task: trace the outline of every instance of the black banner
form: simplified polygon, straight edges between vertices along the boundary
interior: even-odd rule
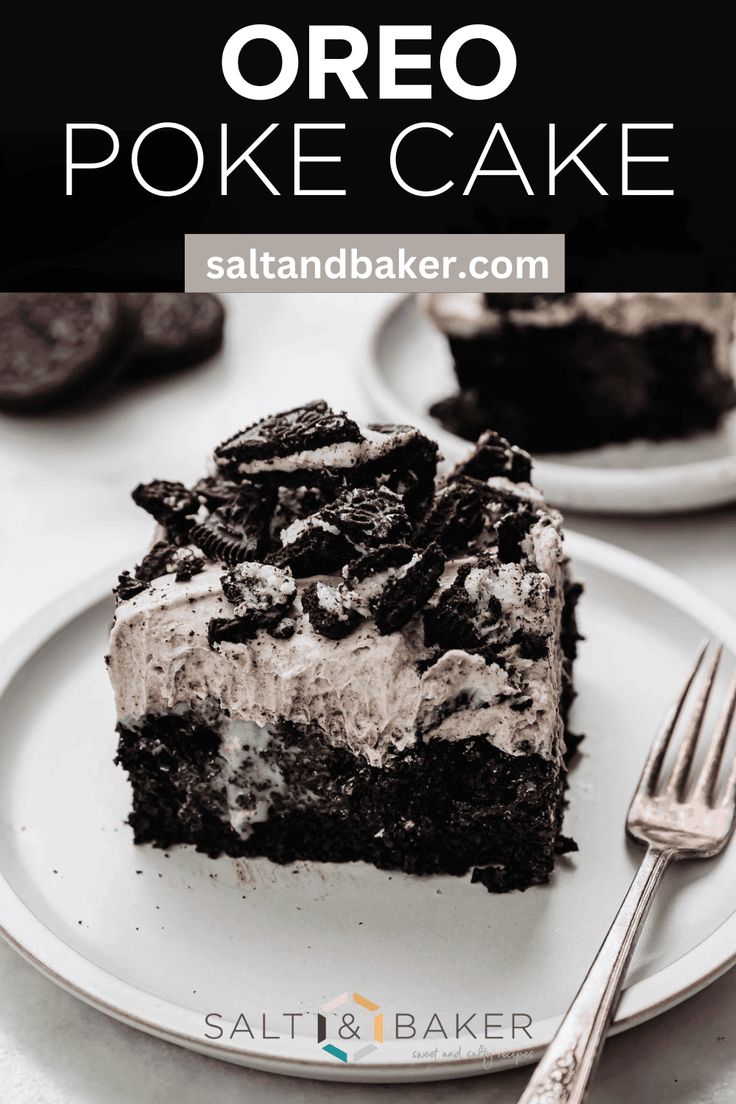
[[[310,5],[308,19],[288,18],[292,6],[218,3],[194,7],[161,2],[110,7],[17,7],[4,17],[3,118],[0,140],[3,240],[2,286],[20,289],[182,288],[184,233],[501,231],[566,233],[568,288],[582,290],[729,289],[735,286],[732,42],[724,17],[706,5],[686,14],[660,5],[455,5],[438,21],[418,11],[416,5],[372,5],[370,22],[352,6]],[[260,23],[277,30],[257,33],[239,47],[238,31]],[[334,72],[325,60],[351,55],[356,67]],[[243,81],[277,95],[256,99],[244,94]],[[228,46],[231,82],[222,59]]]

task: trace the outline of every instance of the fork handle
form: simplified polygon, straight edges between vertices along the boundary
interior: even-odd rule
[[[519,1104],[584,1104],[616,1005],[621,986],[635,945],[662,877],[673,855],[671,850],[649,847],[615,918],[580,988],[549,1046],[541,1059]]]

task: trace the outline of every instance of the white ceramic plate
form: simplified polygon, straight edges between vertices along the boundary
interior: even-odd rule
[[[535,480],[552,504],[564,509],[598,513],[670,513],[704,508],[736,500],[736,414],[732,414],[720,431],[665,443],[639,442],[576,453],[549,455],[535,463]],[[379,420],[416,424],[439,443],[445,457],[452,461],[467,453],[469,443],[447,431],[427,413],[432,403],[457,390],[447,341],[419,311],[412,296],[394,302],[382,318],[374,338],[371,354],[362,366],[366,394]]]
[[[498,897],[463,878],[393,876],[364,865],[279,868],[262,861],[210,860],[187,848],[165,853],[133,845],[125,820],[129,797],[124,775],[114,764],[113,704],[102,660],[111,613],[110,572],[46,610],[0,651],[0,930],[19,952],[54,981],[102,1011],[142,1030],[214,1057],[292,1075],[365,1081],[414,1080],[463,1076],[532,1060],[551,1037],[632,876],[639,854],[625,843],[622,817],[658,718],[675,691],[705,630],[736,650],[736,625],[699,595],[661,569],[608,545],[570,533],[567,545],[586,591],[581,610],[582,645],[573,728],[588,734],[572,778],[566,830],[580,841],[580,855],[560,862],[551,885]],[[716,861],[674,868],[655,906],[618,1012],[617,1030],[631,1026],[670,1007],[712,981],[736,959],[736,853],[734,846]],[[335,1033],[347,1013],[365,1046],[376,1015],[384,1015],[384,1041],[362,1060],[341,1061],[322,1046],[347,1047]],[[448,1036],[472,1012],[471,1030],[499,1023],[501,1039],[443,1039],[431,1014],[437,1013]],[[419,1032],[436,1027],[426,1040],[395,1040],[395,1013],[411,1013]],[[349,1003],[326,1015],[329,1035],[320,1045],[316,1033],[319,1006],[347,992]],[[532,1039],[509,1033],[513,1013],[530,1015]],[[206,1014],[225,1030],[219,1039],[207,1039]],[[242,1010],[251,1031],[227,1037]],[[381,1007],[376,1011],[350,1003],[355,992]],[[290,1039],[285,1013],[300,1013]]]

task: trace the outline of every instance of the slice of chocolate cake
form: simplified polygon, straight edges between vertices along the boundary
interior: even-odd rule
[[[564,452],[641,439],[663,440],[713,429],[736,403],[731,351],[735,301],[733,293],[612,293],[424,295],[423,304],[435,324],[448,336],[460,392],[433,405],[431,412],[449,430],[471,441],[489,427],[534,452]]]
[[[266,856],[274,860],[360,861],[412,873],[469,874],[495,892],[546,882],[557,854],[574,846],[561,835],[565,782],[566,724],[576,643],[574,609],[579,589],[568,581],[559,514],[548,509],[530,482],[530,457],[495,434],[486,433],[462,464],[441,479],[436,475],[437,447],[411,426],[361,426],[319,401],[258,422],[215,448],[213,471],[192,489],[161,479],[137,488],[133,497],[158,523],[155,543],[139,567],[121,577],[108,663],[117,701],[120,763],[129,774],[133,792],[132,828],[137,842],[163,847],[189,843],[209,855]]]

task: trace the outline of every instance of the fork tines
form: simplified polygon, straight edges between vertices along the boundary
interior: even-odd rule
[[[673,767],[664,787],[664,794],[677,801],[684,802],[696,748],[724,649],[720,644],[714,647],[706,640],[700,648],[693,666],[678,697],[669,711],[658,733],[644,767],[639,785],[639,793],[650,796],[657,790],[664,760],[688,698],[692,698],[684,733],[680,740]],[[736,671],[735,671],[706,753],[705,758],[692,794],[691,801],[713,806],[716,802],[716,791],[719,771],[736,709]],[[736,787],[736,761],[735,757],[721,800],[724,805],[733,804]]]

